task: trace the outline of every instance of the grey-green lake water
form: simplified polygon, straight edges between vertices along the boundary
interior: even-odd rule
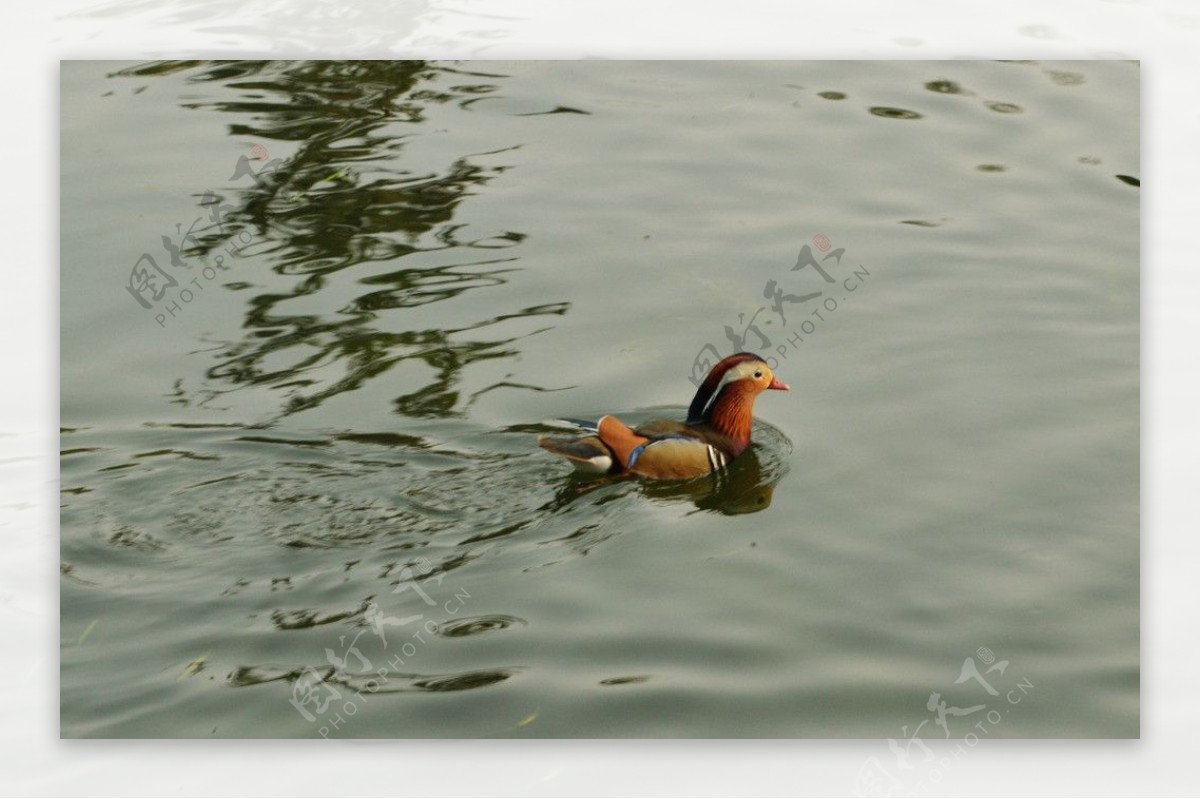
[[[61,75],[61,734],[65,737],[872,737],[958,739],[984,725],[988,737],[1137,737],[1139,720],[1139,65],[1128,62],[63,63]],[[792,390],[759,398],[754,450],[720,479],[666,486],[630,481],[584,484],[534,442],[554,417],[683,415],[705,364],[738,348],[769,355]]]

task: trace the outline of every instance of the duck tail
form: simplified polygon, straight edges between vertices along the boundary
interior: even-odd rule
[[[579,470],[588,472],[605,473],[611,470],[614,462],[611,450],[596,436],[588,436],[574,439],[539,436],[538,443],[542,448],[569,461]]]

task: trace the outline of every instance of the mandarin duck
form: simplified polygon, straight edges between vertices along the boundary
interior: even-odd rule
[[[766,389],[789,391],[789,386],[775,377],[765,361],[754,353],[740,352],[724,358],[713,367],[699,387],[689,407],[687,421],[655,420],[632,428],[610,414],[593,423],[574,419],[563,420],[590,434],[576,438],[539,437],[538,443],[543,448],[570,461],[580,470],[612,474],[632,474],[653,479],[686,479],[710,474],[722,469],[744,452],[750,444],[754,399]]]

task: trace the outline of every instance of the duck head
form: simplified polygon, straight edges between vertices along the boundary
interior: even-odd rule
[[[689,408],[688,424],[706,425],[714,431],[728,438],[735,454],[740,454],[749,444],[753,418],[753,402],[765,390],[789,391],[790,387],[775,376],[765,360],[753,353],[739,352],[724,358],[713,367],[699,387]]]

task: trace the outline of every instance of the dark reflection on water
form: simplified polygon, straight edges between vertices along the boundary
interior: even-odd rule
[[[204,605],[225,618],[280,636],[283,655],[232,646],[210,658],[211,670],[228,675],[224,685],[240,688],[263,686],[281,702],[304,696],[316,686],[398,696],[475,690],[507,681],[525,667],[481,662],[474,642],[509,636],[531,624],[519,616],[489,609],[463,616],[445,602],[477,602],[462,567],[482,558],[514,553],[521,573],[561,566],[619,539],[630,527],[615,522],[627,514],[643,514],[647,502],[677,508],[681,516],[702,511],[729,514],[757,512],[770,506],[773,488],[785,472],[791,442],[771,425],[756,421],[754,446],[724,472],[709,479],[675,483],[618,480],[586,488],[535,445],[537,425],[494,431],[459,421],[440,439],[383,431],[316,433],[267,432],[229,424],[151,425],[112,437],[111,431],[66,431],[77,464],[64,471],[64,492],[115,488],[140,497],[140,512],[114,517],[103,500],[64,509],[64,529],[95,529],[94,534],[63,539],[61,571],[76,585],[107,591],[129,579],[125,572],[97,565],[97,548],[125,559],[134,573],[151,579],[168,564],[217,557],[221,577],[199,591]],[[419,647],[452,646],[465,671],[417,672],[398,663],[380,680],[379,669],[413,640],[413,631],[427,633]],[[175,442],[170,450],[149,445],[166,432]],[[436,606],[421,603],[415,587],[438,599]],[[127,465],[117,479],[102,470]]]
[[[440,675],[420,677],[412,681],[412,687],[418,690],[433,692],[445,692],[467,690],[489,686],[508,679],[516,673],[516,669],[494,669],[496,670],[476,671],[462,674]]]
[[[512,616],[497,614],[493,615],[461,618],[440,624],[435,628],[435,633],[444,637],[455,638],[471,636],[503,630],[516,626],[524,626],[528,623],[523,619]]]
[[[319,734],[290,703],[326,686],[367,701],[344,735],[467,736],[537,716],[544,735],[895,735],[979,645],[1007,646],[1016,674],[1074,689],[1068,701],[1027,702],[1002,734],[1136,731],[1136,540],[1136,312],[1137,287],[1136,210],[1136,81],[1109,79],[1137,67],[1088,65],[1082,86],[1037,65],[894,65],[872,71],[776,67],[746,87],[800,79],[828,103],[792,108],[793,93],[766,93],[696,127],[677,120],[711,109],[703,97],[677,105],[700,75],[690,68],[638,64],[603,74],[524,65],[518,70],[418,63],[161,62],[103,78],[95,65],[64,86],[64,108],[93,98],[108,141],[77,140],[67,164],[90,192],[64,192],[64,284],[136,253],[80,218],[118,230],[147,200],[117,164],[167,164],[193,148],[216,164],[151,181],[202,220],[183,254],[195,273],[223,256],[228,267],[179,324],[144,347],[122,346],[138,309],[120,285],[115,307],[82,281],[63,311],[65,423],[61,438],[62,732],[65,736]],[[721,475],[683,483],[583,479],[534,443],[546,414],[589,415],[569,401],[541,402],[590,335],[613,336],[632,364],[601,363],[595,381],[617,397],[653,371],[654,349],[714,308],[741,306],[739,272],[720,248],[756,263],[791,240],[805,210],[834,208],[829,225],[866,232],[867,247],[904,277],[858,295],[805,347],[803,366],[816,390],[761,410],[791,436],[804,435],[802,453],[770,425],[756,424],[753,447]],[[988,335],[988,297],[1037,283],[1038,266],[1003,247],[1017,230],[1030,251],[1067,253],[1053,268],[1063,279],[1012,328],[1031,342],[1053,327],[1053,348]],[[1031,226],[1004,212],[1013,196],[1053,207],[1056,184],[1105,225],[1084,242],[1066,216]],[[871,197],[879,139],[895,135],[894,164],[919,167],[924,179]],[[772,167],[744,186],[742,163],[712,158],[715,139]],[[1057,630],[1027,623],[1039,612],[1094,644],[1063,659]],[[974,199],[1013,225],[977,225],[948,213]],[[1011,127],[1070,134],[1014,148]],[[640,259],[688,267],[629,282]],[[130,390],[90,393],[102,376],[122,368]],[[648,222],[654,240],[662,251],[622,252]],[[704,67],[737,86],[751,67]],[[1037,414],[1052,383],[1066,412]],[[117,105],[128,114],[129,137],[112,136]],[[1073,178],[1096,180],[1109,191],[1075,192]],[[715,208],[695,238],[697,201]],[[158,222],[137,234],[139,248],[158,241]],[[99,100],[116,83],[145,93]],[[602,305],[630,298],[610,326]],[[1065,583],[1058,562],[1087,563]],[[791,120],[816,144],[798,150]],[[1100,285],[1088,265],[1111,255]],[[94,351],[128,360],[86,363]],[[1116,586],[1097,607],[1095,585]],[[1058,115],[1064,96],[1082,113]],[[704,194],[716,180],[735,194]],[[1010,84],[996,70],[1028,72]],[[1003,99],[1026,112],[983,105]]]
[[[259,141],[233,172],[238,186],[199,198],[210,224],[189,236],[187,257],[228,267],[229,252],[244,250],[268,261],[273,275],[293,281],[266,280],[271,289],[248,297],[241,340],[217,340],[200,403],[251,385],[277,393],[281,416],[309,409],[380,376],[406,360],[420,361],[434,370],[433,380],[395,399],[396,412],[417,418],[461,415],[468,403],[495,384],[464,398],[456,386],[472,364],[519,355],[519,340],[547,329],[571,307],[567,301],[552,301],[434,327],[415,327],[398,311],[450,300],[465,293],[505,285],[518,270],[516,250],[528,236],[513,230],[476,231],[464,217],[463,201],[509,168],[492,162],[519,142],[486,152],[410,163],[404,155],[408,140],[427,120],[431,107],[457,105],[463,108],[498,91],[503,75],[464,72],[423,62],[158,62],[118,72],[118,77],[185,73],[189,82],[209,87],[207,96],[185,102],[184,107],[229,115],[229,134]],[[501,334],[502,323],[519,318],[546,318],[535,330]],[[332,295],[335,277],[343,292],[351,269],[357,296]],[[289,310],[297,299],[328,296],[327,300],[308,303],[304,312]],[[269,159],[276,143],[286,144],[292,155]],[[504,383],[509,388],[539,391],[539,386]],[[225,288],[253,289],[254,282],[238,282]],[[582,112],[560,106],[550,113]],[[190,402],[179,386],[181,403]]]
[[[609,678],[600,680],[598,684],[602,686],[617,686],[622,685],[637,684],[646,682],[650,679],[650,675],[630,675],[632,676]]]
[[[944,79],[939,79],[928,82],[924,84],[926,89],[936,93],[966,95],[970,95],[973,93],[963,88],[958,82]]]
[[[561,106],[558,106],[553,109],[546,111],[519,113],[515,116],[535,116],[553,114],[575,114],[590,115],[591,112],[579,109]]]
[[[759,512],[770,506],[774,488],[783,475],[783,469],[767,469],[759,455],[760,448],[756,445],[748,450],[726,469],[709,477],[673,484],[669,482],[642,482],[642,493],[652,499],[668,501],[686,499],[690,501],[700,510],[713,511],[727,515],[733,515]]]
[[[985,102],[986,107],[991,110],[1000,113],[1011,114],[1022,113],[1023,109],[1019,106],[1011,103],[994,101]]]
[[[342,686],[352,691],[366,691],[373,694],[419,693],[423,692],[436,693],[462,691],[485,687],[504,681],[518,673],[519,669],[509,668],[478,670],[453,674],[422,674],[389,672],[382,682],[377,673],[357,674],[344,672],[329,666],[312,667],[306,666],[295,667],[262,665],[239,666],[226,677],[227,684],[236,688],[252,687],[275,682],[295,682],[319,676],[321,684]]]
[[[344,621],[366,612],[368,606],[365,601],[358,609],[323,614],[318,611],[308,609],[293,611],[274,610],[270,617],[275,627],[280,630],[290,630],[309,629],[315,627]]]
[[[156,451],[138,443],[161,435],[162,424],[122,434],[124,445],[98,446],[107,433],[71,433],[74,464],[64,470],[64,496],[111,490],[110,480],[141,497],[141,512],[156,523],[111,517],[104,504],[67,511],[63,524],[83,523],[83,513],[111,551],[124,551],[148,563],[179,558],[196,546],[277,547],[300,556],[321,558],[322,569],[304,574],[232,575],[215,591],[225,598],[256,591],[285,592],[353,564],[365,574],[355,578],[362,590],[333,601],[273,603],[266,615],[274,630],[293,631],[340,624],[361,625],[371,616],[371,604],[415,576],[439,580],[482,556],[499,543],[534,552],[541,566],[565,562],[620,534],[610,519],[647,501],[679,508],[681,515],[703,511],[729,515],[759,512],[771,506],[774,487],[786,473],[792,443],[775,427],[756,420],[753,446],[721,473],[688,481],[646,481],[638,479],[583,479],[535,446],[536,433],[558,429],[531,424],[490,431],[461,422],[441,440],[384,431],[287,434],[220,425],[170,426],[176,447]],[[445,638],[473,634],[523,622],[513,617],[491,615],[441,628]],[[63,541],[63,568],[81,563],[89,580],[90,541]],[[629,415],[661,416],[661,410]]]
[[[893,107],[877,106],[868,109],[872,115],[893,119],[909,120],[921,119],[923,115],[917,112]]]

